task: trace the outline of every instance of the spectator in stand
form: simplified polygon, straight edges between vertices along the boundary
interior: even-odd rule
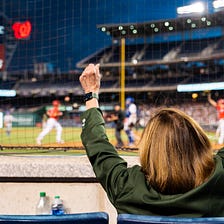
[[[100,88],[100,80],[99,65],[89,64],[85,69],[80,77],[80,81],[85,93],[85,99],[86,111],[81,115],[82,127],[82,131],[81,138],[94,171],[98,180],[101,184],[106,192],[111,202],[116,208],[118,213],[125,213],[147,215],[156,215],[191,217],[205,217],[224,216],[224,200],[222,200],[224,193],[224,149],[219,150],[217,154],[213,155],[211,144],[206,134],[203,130],[193,119],[183,112],[174,108],[163,108],[156,112],[150,119],[143,132],[139,146],[140,154],[140,162],[141,166],[137,165],[128,168],[127,162],[119,155],[114,147],[109,141],[105,131],[103,115],[99,107],[97,94]]]
[[[219,124],[218,122],[218,127],[216,133],[218,136],[218,144],[224,144],[224,99],[219,99],[217,102],[211,98],[211,94],[209,91],[208,96],[208,102],[213,106],[216,108],[218,114]]]
[[[59,144],[65,142],[61,139],[62,131],[62,127],[60,123],[58,121],[59,117],[63,115],[63,113],[59,110],[60,102],[61,101],[55,100],[52,103],[53,107],[47,111],[47,115],[48,117],[47,122],[45,127],[42,131],[38,136],[36,140],[37,144],[40,145],[42,144],[42,141],[45,136],[54,128],[56,129],[56,142],[59,143]]]

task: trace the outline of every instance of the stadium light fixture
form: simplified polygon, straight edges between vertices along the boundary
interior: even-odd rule
[[[153,23],[149,26],[151,26],[151,28],[155,28],[155,24]]]
[[[205,10],[205,4],[204,6],[203,2],[196,2],[198,3],[194,3],[190,5],[179,7],[177,9],[177,14],[180,15],[192,14],[197,13],[203,13]]]
[[[216,90],[224,90],[224,82],[215,82],[211,83],[207,83],[193,84],[187,84],[177,85],[177,91],[180,92],[195,92],[199,91]]]
[[[137,59],[133,59],[132,62],[132,63],[136,65],[138,62],[138,60]]]
[[[101,30],[103,32],[105,32],[106,31],[106,27],[102,27]]]
[[[118,28],[118,30],[123,30],[123,26],[120,25]]]
[[[207,26],[210,26],[211,25],[211,21],[207,21]]]
[[[191,19],[187,19],[187,23],[189,24],[193,21]]]
[[[223,8],[224,6],[224,0],[217,0],[213,1],[212,5],[213,3],[213,8],[216,9]]]

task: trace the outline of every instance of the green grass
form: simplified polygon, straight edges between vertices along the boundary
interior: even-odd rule
[[[75,127],[67,127],[63,128],[62,138],[66,144],[59,145],[55,144],[56,133],[54,129],[47,135],[45,137],[42,142],[44,148],[36,146],[36,139],[38,135],[43,129],[36,127],[20,127],[16,128],[14,127],[11,132],[10,136],[7,136],[4,129],[0,129],[0,144],[3,150],[0,151],[0,155],[12,155],[16,154],[33,155],[69,155],[67,156],[76,155],[84,155],[86,154],[81,143],[81,139],[80,136],[81,132],[81,128]],[[108,128],[107,130],[107,134],[110,141],[115,142],[114,129]],[[123,154],[136,155],[136,153],[132,152],[120,152]],[[122,134],[122,138],[127,142],[127,138],[124,132]]]
[[[22,128],[24,127],[19,127],[17,128],[13,128],[11,133],[10,136],[7,136],[4,129],[0,129],[0,144],[3,145],[16,145],[20,146],[27,145],[35,145],[36,143],[36,139],[38,135],[41,131],[42,129],[40,128],[34,127],[30,127]],[[62,137],[62,138],[65,142],[66,143],[79,143],[80,145],[81,140],[80,136],[81,132],[81,128],[73,127],[65,127],[67,128],[63,128]],[[43,146],[45,144],[51,144],[55,143],[56,139],[55,141],[56,134],[55,130],[53,130],[48,134],[46,135],[42,142]],[[114,129],[108,128],[107,130],[107,134],[109,138],[111,141],[115,141],[114,133]],[[125,133],[122,133],[122,138],[123,136],[124,141],[127,141],[127,137],[126,137]]]
[[[10,136],[7,136],[4,129],[0,129],[0,139],[1,145],[11,144],[16,145],[35,145],[36,143],[36,139],[38,135],[42,130],[41,128],[31,127],[22,128],[24,127],[19,127],[17,128],[13,128]],[[63,132],[62,137],[65,142],[80,142],[80,137],[81,129],[79,128],[63,128]],[[53,130],[47,135],[46,135],[42,143],[44,144],[48,144],[55,143],[55,134],[56,136],[55,130]]]
[[[0,145],[4,147],[0,152],[1,155],[19,154],[38,155],[69,155],[67,156],[76,155],[85,155],[85,151],[82,147],[80,136],[81,132],[81,128],[73,127],[69,127],[63,128],[63,132],[62,137],[65,142],[60,148],[54,148],[55,144],[55,138],[56,134],[54,129],[49,134],[45,136],[44,140],[42,141],[44,148],[38,148],[36,144],[36,139],[38,135],[42,129],[37,127],[28,127],[24,128],[20,127],[18,128],[13,128],[10,136],[7,136],[4,129],[0,129]],[[114,129],[109,128],[106,130],[109,140],[113,143],[115,143]],[[207,132],[209,139],[213,142],[217,142],[217,138],[213,132]],[[123,151],[119,151],[120,154],[125,155],[136,155],[136,152],[129,151],[127,152]],[[125,143],[127,141],[126,134],[122,131],[122,137]],[[138,130],[138,135],[141,135],[141,130]]]

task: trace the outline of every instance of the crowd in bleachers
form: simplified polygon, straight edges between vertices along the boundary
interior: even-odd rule
[[[215,129],[218,123],[216,109],[206,102],[205,103],[195,102],[187,102],[189,103],[184,103],[172,105],[172,107],[178,108],[179,109],[185,112],[198,122],[200,125],[208,129]],[[139,109],[139,125],[143,127],[145,126],[147,122],[155,111],[160,107],[164,107],[164,105],[159,106],[143,104],[138,107]]]
[[[171,87],[175,88],[178,84],[185,84],[213,82],[216,82],[224,80],[224,74],[221,70],[214,74],[209,74],[205,73],[201,74],[196,74],[188,72],[167,71],[159,71],[154,70],[149,72],[149,71],[143,69],[142,71],[127,71],[126,76],[126,88],[136,88],[136,91],[144,91],[144,88],[157,87]],[[71,93],[81,94],[82,92],[80,86],[78,82],[78,74],[72,80],[68,78],[61,79],[59,80],[56,76],[54,79],[36,80],[38,79],[12,81],[2,82],[2,87],[6,89],[15,89],[18,95],[23,96],[36,95],[43,96],[47,96],[50,94],[55,93],[61,96]],[[118,71],[106,76],[104,72],[102,72],[103,77],[101,87],[102,85],[102,90],[109,89],[109,88],[118,91],[120,84],[119,74]]]

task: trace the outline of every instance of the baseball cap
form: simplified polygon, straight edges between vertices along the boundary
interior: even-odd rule
[[[59,106],[60,105],[60,101],[58,100],[54,100],[52,103],[53,106]]]

